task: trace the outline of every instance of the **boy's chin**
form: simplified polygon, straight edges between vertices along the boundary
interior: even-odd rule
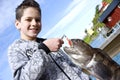
[[[30,35],[31,37],[35,37],[39,34],[37,33],[31,33]]]
[[[33,35],[29,35],[29,38],[35,39],[36,38],[38,34],[31,34]]]
[[[36,38],[37,37],[37,33],[36,35],[32,35],[31,38]]]

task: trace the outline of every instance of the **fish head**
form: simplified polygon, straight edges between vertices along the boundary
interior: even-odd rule
[[[90,62],[88,61],[92,58],[93,54],[93,48],[88,44],[82,40],[80,39],[71,39],[72,46],[68,47],[69,46],[66,46],[63,48],[64,50],[68,55],[69,57],[70,55],[70,57],[73,61],[74,62],[78,64],[84,64],[84,65],[88,63],[86,62]]]

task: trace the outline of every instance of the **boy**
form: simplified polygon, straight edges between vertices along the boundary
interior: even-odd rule
[[[15,24],[17,29],[20,31],[20,39],[15,41],[10,47],[9,45],[8,54],[9,63],[12,69],[14,80],[88,80],[88,76],[86,74],[82,73],[80,68],[73,64],[65,54],[60,48],[64,42],[63,41],[63,40],[58,38],[48,39],[47,40],[40,38],[37,37],[38,34],[41,30],[41,10],[38,3],[36,1],[32,0],[24,0],[16,9],[16,20]]]

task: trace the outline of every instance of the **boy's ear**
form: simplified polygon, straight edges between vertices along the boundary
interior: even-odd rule
[[[15,23],[16,28],[19,30],[20,30],[20,21],[18,20],[16,20]]]

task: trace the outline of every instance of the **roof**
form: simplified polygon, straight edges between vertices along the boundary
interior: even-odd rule
[[[99,18],[98,20],[101,22],[103,22],[106,18],[115,8],[120,2],[120,0],[113,0],[109,6],[107,8],[102,14]]]

